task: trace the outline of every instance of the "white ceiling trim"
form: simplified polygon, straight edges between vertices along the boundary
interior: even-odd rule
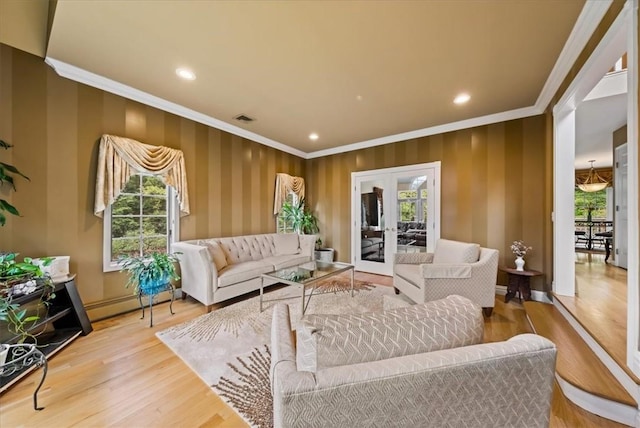
[[[544,111],[583,48],[609,7],[613,0],[587,0],[565,45],[534,106],[527,107],[397,134],[314,152],[307,153],[228,123],[134,88],[47,56],[45,60],[60,76],[125,97],[230,133],[305,159],[309,159],[387,144],[479,126],[537,115]]]
[[[324,150],[308,153],[307,158],[309,159],[377,146],[392,143],[465,129],[532,116],[540,114],[540,112],[533,106],[474,118],[407,132],[360,142]]]
[[[291,154],[306,159],[306,153],[260,135],[180,105],[126,85],[47,56],[44,61],[53,68],[58,75],[82,83],[162,110],[230,133],[265,145]]]
[[[537,100],[535,105],[541,112],[545,110],[575,62],[578,56],[599,24],[609,8],[613,0],[587,0],[558,58]]]

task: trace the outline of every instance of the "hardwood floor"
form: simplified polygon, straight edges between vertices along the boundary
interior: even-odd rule
[[[39,401],[46,409],[34,412],[32,405],[32,393],[39,379],[39,372],[31,374],[0,397],[0,427],[71,426],[163,427],[168,426],[193,427],[235,427],[246,426],[240,417],[232,410],[170,350],[155,337],[156,332],[186,321],[205,313],[205,307],[188,298],[174,303],[175,315],[169,316],[167,304],[159,304],[154,311],[154,328],[148,328],[148,319],[140,320],[138,311],[94,323],[94,332],[87,336],[79,338],[49,361],[49,373],[39,396]],[[494,312],[485,322],[485,341],[500,341],[519,333],[531,332],[523,306],[513,301],[504,305],[503,296],[497,296]],[[565,399],[556,384],[552,404],[551,427],[615,427],[620,426],[585,411]],[[391,278],[357,272],[356,278],[391,286]]]
[[[604,255],[576,252],[576,293],[575,297],[554,296],[564,306],[627,373],[638,383],[640,382],[626,365],[627,317],[627,271],[604,262]]]

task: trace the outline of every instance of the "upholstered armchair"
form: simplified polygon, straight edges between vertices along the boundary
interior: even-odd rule
[[[396,292],[401,292],[416,303],[422,303],[443,298],[453,294],[464,296],[483,308],[484,314],[490,317],[495,303],[495,291],[499,252],[494,249],[483,248],[476,244],[442,239],[438,239],[434,253],[396,253],[394,259],[394,268],[393,281]]]

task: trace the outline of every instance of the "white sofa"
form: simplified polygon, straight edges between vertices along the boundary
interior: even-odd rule
[[[297,341],[292,334],[288,306],[280,303],[274,307],[271,341],[271,382],[273,401],[274,427],[548,427],[555,370],[556,349],[553,343],[543,337],[531,334],[520,335],[503,342],[481,344],[484,324],[480,307],[464,297],[450,296],[444,299],[376,313],[345,315],[308,315],[296,331]]]
[[[261,274],[313,260],[316,235],[280,234],[266,234],[192,240],[178,242],[172,245],[172,251],[181,253],[179,257],[180,262],[183,297],[190,296],[207,306],[208,311],[213,304],[259,289],[261,284]]]

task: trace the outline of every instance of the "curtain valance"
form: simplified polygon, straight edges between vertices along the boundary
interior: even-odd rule
[[[274,202],[274,215],[278,214],[284,203],[288,194],[292,192],[296,194],[299,200],[303,199],[305,195],[305,185],[303,177],[296,177],[283,173],[278,173],[276,176],[275,195]]]
[[[181,216],[190,214],[186,174],[183,151],[161,146],[147,145],[131,139],[106,134],[101,137],[97,170],[94,215],[101,217],[106,207],[114,202],[132,175],[139,173],[146,173],[159,176],[165,184],[174,188],[178,195]]]

